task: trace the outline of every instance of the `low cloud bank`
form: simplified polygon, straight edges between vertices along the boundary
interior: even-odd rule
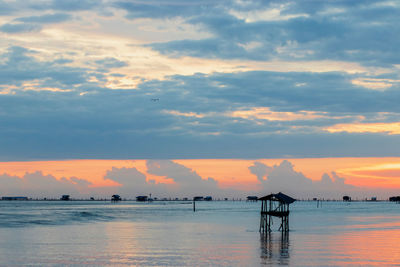
[[[41,171],[31,173],[27,173],[21,177],[4,174],[0,175],[0,196],[26,196],[36,198],[36,197],[59,198],[62,194],[67,194],[75,196],[86,196],[94,191],[89,187],[93,184],[86,180],[75,177],[57,179],[51,175],[44,175]]]
[[[313,181],[312,179],[308,178],[302,173],[294,170],[294,166],[291,162],[284,160],[278,165],[272,167],[256,161],[252,166],[249,167],[250,172],[257,176],[261,186],[261,191],[267,193],[282,191],[300,198],[309,198],[313,197],[324,198],[341,198],[344,194],[348,194],[359,191],[359,188],[345,183],[345,178],[340,177],[334,172],[323,174],[320,181]]]
[[[112,180],[120,184],[122,186],[113,188],[114,192],[120,194],[122,197],[132,199],[138,195],[149,195],[158,196],[160,195],[165,196],[166,193],[170,191],[172,186],[167,184],[157,183],[153,180],[146,180],[146,175],[142,173],[135,168],[117,168],[113,167],[110,171],[109,170],[104,178]]]
[[[344,178],[333,172],[323,174],[320,180],[315,181],[307,177],[301,172],[295,170],[294,165],[285,159],[279,164],[272,166],[256,161],[248,166],[249,172],[257,177],[258,190],[250,191],[239,190],[231,188],[221,188],[218,183],[218,177],[212,178],[201,177],[196,171],[171,160],[148,160],[146,163],[147,171],[139,170],[135,167],[129,168],[125,167],[119,168],[114,167],[106,172],[103,179],[115,181],[120,186],[112,186],[98,187],[85,179],[85,177],[63,177],[59,179],[50,174],[44,174],[39,171],[24,174],[22,177],[5,174],[0,175],[0,196],[18,196],[58,198],[64,194],[69,194],[72,198],[103,197],[109,198],[112,194],[119,194],[124,198],[131,199],[139,195],[150,195],[154,197],[165,198],[186,197],[191,198],[197,195],[210,195],[216,198],[232,197],[239,198],[244,198],[248,195],[255,195],[260,196],[281,191],[298,198],[314,198],[312,197],[338,199],[347,194],[361,199],[372,196],[387,197],[391,194],[396,194],[395,190],[369,190],[347,184]],[[172,181],[172,183],[165,183],[151,179],[150,177],[158,177]]]

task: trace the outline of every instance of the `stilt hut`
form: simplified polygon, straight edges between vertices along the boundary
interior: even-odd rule
[[[262,201],[261,206],[260,231],[259,231],[263,233],[267,232],[271,232],[271,226],[273,222],[273,217],[281,218],[281,224],[279,228],[280,231],[285,232],[289,231],[289,205],[297,200],[280,192],[277,194],[271,194],[258,199]]]

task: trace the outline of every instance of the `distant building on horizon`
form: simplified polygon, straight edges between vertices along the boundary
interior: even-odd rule
[[[120,196],[115,194],[116,195],[112,195],[111,200],[112,201],[121,201],[122,200]]]
[[[140,202],[144,202],[148,201],[148,196],[137,196],[136,199],[136,201]]]
[[[256,202],[258,201],[258,197],[256,196],[247,196],[247,201]]]
[[[351,201],[351,197],[346,195],[347,196],[343,196],[343,201],[350,202]]]
[[[61,196],[60,200],[65,201],[69,201],[70,199],[70,195],[62,195],[62,198]]]
[[[6,201],[15,200],[28,200],[28,197],[24,196],[6,196],[1,198],[3,199],[1,200],[8,200]]]

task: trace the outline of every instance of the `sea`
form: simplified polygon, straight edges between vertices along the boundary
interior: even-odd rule
[[[279,221],[274,221],[271,234],[259,234],[261,202],[239,201],[197,201],[194,213],[192,201],[158,201],[142,203],[134,201],[123,201],[115,203],[108,201],[0,201],[0,266],[400,266],[400,205],[392,202],[383,202],[297,201],[290,206],[290,230],[287,235],[278,231]]]

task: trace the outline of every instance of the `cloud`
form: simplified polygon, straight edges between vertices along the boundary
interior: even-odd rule
[[[139,195],[148,195],[152,194],[153,197],[164,197],[168,196],[170,186],[164,184],[156,183],[152,180],[146,181],[146,175],[140,172],[135,168],[117,168],[113,167],[112,170],[107,171],[105,179],[109,179],[118,182],[121,186],[114,189],[114,191],[119,193],[121,196],[132,199]]]
[[[16,23],[10,24],[8,23],[1,26],[0,27],[0,31],[6,33],[21,33],[32,32],[36,32],[41,30],[41,26],[40,25],[32,24],[20,23]]]
[[[76,177],[56,179],[53,175],[44,175],[41,171],[31,173],[26,173],[23,177],[11,176],[4,174],[0,175],[0,195],[5,196],[26,196],[34,198],[36,197],[59,198],[64,194],[68,194],[72,197],[79,197],[88,193],[91,183],[85,180]]]
[[[189,13],[186,21],[195,25],[200,24],[215,37],[203,40],[179,40],[155,43],[150,46],[166,55],[177,56],[189,56],[209,58],[265,60],[278,57],[282,59],[295,60],[335,60],[360,62],[361,64],[386,66],[398,62],[398,41],[397,34],[399,30],[395,22],[400,13],[400,7],[396,5],[379,5],[380,1],[370,1],[362,3],[350,4],[338,1],[321,4],[316,1],[309,1],[304,6],[294,1],[276,2],[271,0],[268,5],[262,4],[258,1],[249,1],[248,5],[242,6],[224,2],[226,8],[216,8],[217,6],[205,13],[201,11],[197,14]],[[250,14],[263,9],[265,20],[252,18]],[[258,43],[257,47],[253,49],[244,49],[242,46],[250,43]],[[163,10],[167,14],[173,16],[177,14]],[[275,14],[273,20],[267,20],[271,14]],[[379,42],[383,37],[388,42]],[[237,14],[248,14],[245,16],[237,16]],[[146,16],[151,17],[151,13]]]
[[[0,2],[0,15],[8,15],[12,14],[15,10],[10,4],[2,0]]]
[[[151,44],[144,44],[166,55],[176,57],[191,56],[205,58],[240,59],[249,59],[259,61],[274,59],[297,61],[298,60],[310,60],[314,61],[329,60],[348,62],[358,62],[366,66],[383,66],[391,68],[399,60],[398,45],[399,41],[397,37],[399,32],[396,22],[400,12],[400,7],[389,2],[371,1],[360,3],[347,3],[340,1],[321,3],[317,1],[309,1],[305,4],[294,1],[240,1],[212,1],[206,0],[193,2],[181,1],[99,1],[93,0],[77,1],[54,1],[24,1],[25,4],[0,1],[0,10],[14,11],[47,12],[73,12],[86,11],[106,14],[110,18],[114,12],[125,11],[128,19],[136,20],[145,18],[149,25],[156,20],[166,21],[179,18],[178,29],[188,25],[200,26],[208,38],[199,40],[198,36],[191,38],[172,40],[169,36]],[[39,23],[62,22],[71,18],[67,13],[45,14],[15,19],[22,21]],[[32,31],[32,25],[18,24],[5,24],[4,29],[11,33]],[[381,42],[383,38],[388,42]]]
[[[258,162],[254,162],[254,164],[248,168],[250,171],[252,173],[256,175],[258,180],[262,182],[267,179],[266,178],[267,174],[272,170],[274,169],[262,163]]]
[[[109,57],[110,58],[105,58],[100,60],[96,60],[95,63],[101,66],[101,67],[109,69],[110,68],[119,68],[123,67],[128,66],[128,63],[123,61],[121,61],[115,58]]]
[[[0,57],[1,157],[18,159],[103,157],[164,159],[197,157],[260,158],[266,157],[390,156],[399,155],[399,131],[392,129],[399,120],[399,73],[390,61],[397,62],[397,20],[398,6],[374,1],[352,4],[341,1],[323,3],[312,1],[302,4],[292,1],[198,1],[194,3],[182,1],[51,1],[4,2],[18,12],[6,17],[16,25],[39,25],[60,22],[80,16],[67,25],[55,25],[41,33],[31,32],[29,36],[5,34],[9,48],[3,47]],[[105,18],[96,14],[99,10],[112,12],[116,15]],[[164,24],[180,33],[166,36]],[[153,71],[158,79],[150,79],[147,74]],[[176,70],[180,73],[195,73],[186,75],[170,75]],[[383,90],[371,90],[375,85]]]
[[[23,183],[22,179],[16,176],[10,176],[4,173],[5,174],[0,175],[0,193],[2,196],[15,195],[24,195],[23,187]]]
[[[344,194],[357,194],[363,191],[359,188],[346,184],[344,178],[340,177],[334,172],[324,174],[320,180],[313,181],[294,169],[293,164],[286,160],[277,165],[271,167],[257,161],[247,168],[258,177],[259,189],[251,192],[239,189],[227,188],[221,189],[216,179],[202,177],[194,170],[170,160],[146,160],[147,172],[142,172],[134,167],[113,168],[107,171],[102,179],[116,181],[120,186],[93,187],[92,183],[82,178],[74,177],[56,179],[52,174],[45,175],[40,171],[25,174],[21,177],[4,174],[0,175],[0,196],[11,196],[21,195],[35,198],[39,197],[58,198],[64,194],[68,194],[75,198],[94,196],[104,197],[119,193],[123,198],[132,199],[139,195],[151,195],[159,198],[168,197],[186,197],[191,198],[197,195],[219,197],[240,197],[250,194],[258,195],[281,191],[300,198],[322,197],[339,199]],[[171,179],[174,183],[161,183],[149,178],[156,176]],[[236,175],[227,170],[225,174]]]
[[[37,10],[55,10],[68,11],[70,12],[75,11],[90,10],[102,5],[103,1],[101,0],[70,0],[66,1],[62,0],[52,0],[48,1],[46,0],[38,4],[37,1],[31,1],[27,6],[32,9]]]
[[[383,123],[387,125],[398,121],[399,107],[397,101],[399,93],[397,84],[384,91],[367,90],[354,85],[351,81],[355,75],[334,72],[328,73],[253,71],[249,72],[182,75],[171,76],[163,80],[142,81],[134,90],[109,90],[103,87],[107,71],[99,72],[89,68],[70,67],[75,64],[61,56],[46,62],[38,51],[14,46],[0,56],[0,91],[4,90],[0,97],[1,124],[4,129],[0,132],[2,147],[0,157],[5,159],[82,158],[160,158],[164,159],[200,157],[205,158],[263,158],[267,157],[393,156],[397,156],[399,149],[398,135],[379,132],[330,132],[326,130],[335,125],[352,125],[372,123]],[[96,63],[95,67],[124,65],[117,60],[108,60]],[[159,102],[152,102],[151,98],[158,98]]]
[[[21,177],[7,175],[7,174],[0,175],[0,196],[11,195],[25,195],[31,197],[45,197],[58,198],[63,194],[69,194],[73,197],[104,196],[110,196],[113,194],[120,194],[123,198],[132,199],[139,195],[151,195],[158,198],[169,197],[187,197],[191,198],[196,195],[207,195],[220,196],[226,194],[227,191],[220,189],[216,180],[211,178],[203,179],[194,171],[184,166],[171,161],[157,160],[147,161],[148,174],[143,173],[134,167],[130,168],[125,167],[119,168],[114,167],[106,172],[103,179],[117,182],[120,186],[100,187],[92,187],[93,184],[86,180],[75,177],[57,179],[51,175],[45,175],[40,171],[28,173]],[[146,177],[149,174],[172,179],[175,183],[160,183]],[[237,191],[233,191],[228,194],[234,194]]]
[[[16,18],[15,21],[18,21],[26,23],[31,23],[46,24],[50,24],[64,22],[71,19],[71,15],[64,13],[55,13],[53,14],[46,14],[38,16],[33,16]]]
[[[206,195],[210,195],[217,194],[221,191],[218,187],[217,181],[212,178],[203,179],[193,170],[188,168],[183,165],[174,162],[169,160],[148,160],[147,163],[148,173],[159,176],[161,176],[172,179],[176,183],[177,189],[176,193],[182,196]]]
[[[102,0],[71,0],[67,1],[59,0],[53,0],[50,5],[53,9],[60,10],[70,11],[85,10],[91,9],[97,6],[102,4]]]
[[[41,89],[40,84],[44,87],[56,87],[59,89],[71,89],[70,86],[85,83],[88,79],[88,74],[85,69],[64,66],[58,59],[54,62],[50,61],[40,61],[33,57],[38,52],[22,47],[14,46],[8,48],[8,51],[1,56],[4,62],[0,62],[0,84],[8,84],[16,86],[21,86],[22,82],[35,80],[34,84],[39,85],[34,89],[39,90]],[[68,61],[64,61],[64,63],[68,63]]]
[[[340,199],[340,197],[344,194],[352,192],[352,193],[360,191],[360,189],[354,186],[346,184],[344,178],[340,177],[333,171],[331,175],[324,173],[320,181],[314,181],[308,178],[301,173],[294,170],[294,165],[287,160],[283,160],[280,164],[271,167],[259,162],[254,162],[254,165],[250,166],[249,169],[252,173],[256,175],[261,185],[262,192],[269,192],[273,193],[278,192],[286,192],[290,195],[300,198],[311,198],[315,196],[319,197]]]
[[[114,4],[115,7],[126,10],[128,13],[127,18],[131,19],[144,18],[169,18],[179,16],[190,16],[206,10],[208,6],[215,6],[215,1],[204,0],[192,2],[182,1],[156,1],[152,0],[152,1],[141,2],[137,1],[116,1]]]

